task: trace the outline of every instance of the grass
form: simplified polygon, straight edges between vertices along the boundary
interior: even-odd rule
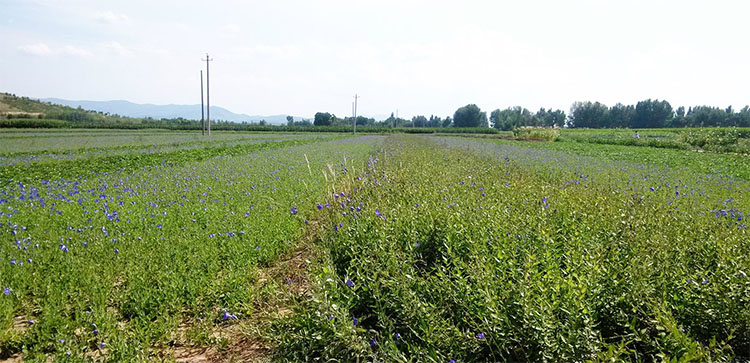
[[[638,130],[622,129],[594,129],[590,130],[568,129],[562,131],[558,140],[568,142],[578,142],[630,146],[641,146],[659,148],[707,151],[712,152],[750,154],[750,149],[747,144],[750,136],[750,128],[696,128],[682,129],[674,128],[672,129],[642,129]],[[639,137],[635,136],[637,131]]]
[[[46,138],[78,159],[46,159],[26,169],[13,165],[0,167],[7,182],[0,189],[0,287],[9,289],[0,296],[0,357],[22,356],[25,360],[171,360],[180,346],[215,350],[217,359],[231,359],[233,351],[257,351],[272,360],[471,361],[727,361],[750,354],[750,248],[745,216],[750,207],[750,166],[742,156],[671,149],[571,141],[533,142],[447,136],[393,135],[386,136],[298,138],[264,134],[259,144],[251,134],[233,134],[217,146],[186,138],[170,149],[142,156],[137,132],[125,133],[98,154],[41,131]],[[51,151],[25,150],[22,142],[16,152],[40,155]]]
[[[358,139],[337,139],[305,144],[277,143],[274,149],[233,149],[234,154],[212,154],[200,160],[130,166],[86,178],[56,179],[6,187],[2,192],[3,243],[0,247],[0,285],[10,290],[0,298],[0,350],[5,358],[23,351],[26,360],[44,360],[45,356],[81,358],[99,354],[111,360],[148,359],[173,340],[178,326],[185,323],[196,327],[195,339],[182,344],[212,344],[210,330],[238,317],[247,318],[255,308],[252,302],[258,291],[253,289],[259,269],[289,251],[301,234],[315,202],[330,190],[322,169],[338,175],[344,167],[357,168],[379,142],[377,138]]]
[[[582,156],[454,138],[425,140],[393,137],[355,185],[343,204],[328,214],[328,233],[321,242],[325,263],[317,272],[317,294],[272,332],[279,343],[278,358],[291,360],[326,359],[406,361],[597,360],[722,360],[750,353],[750,325],[747,230],[741,210],[748,210],[747,183],[738,181],[729,188],[723,179],[711,179],[684,169],[672,170]]]

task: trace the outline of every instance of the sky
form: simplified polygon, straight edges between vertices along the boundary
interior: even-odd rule
[[[534,111],[541,107],[567,110],[574,101],[633,104],[646,98],[667,100],[674,106],[708,105],[739,108],[750,103],[750,52],[747,16],[750,11],[749,1],[636,0],[464,1],[417,0],[341,1],[166,1],[0,0],[0,91],[41,98],[54,97],[75,100],[126,100],[139,103],[168,104],[200,104],[200,73],[207,66],[200,60],[209,52],[211,104],[252,115],[290,114],[310,118],[319,110],[349,117],[354,94],[359,94],[358,115],[383,117],[398,110],[399,116],[430,115],[447,116],[463,105],[474,103],[486,111],[520,105]]]

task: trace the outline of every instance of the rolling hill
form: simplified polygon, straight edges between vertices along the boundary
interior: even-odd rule
[[[79,106],[84,109],[135,118],[150,117],[155,119],[168,118],[182,118],[192,120],[200,120],[201,114],[200,105],[179,105],[171,104],[167,105],[145,104],[140,104],[122,100],[104,101],[70,100],[55,98],[44,98],[39,101],[63,105],[75,108]],[[217,106],[211,106],[211,119],[216,120],[223,120],[235,122],[257,122],[264,120],[271,124],[285,124],[287,115],[275,115],[267,116],[238,114],[224,108]],[[295,120],[301,120],[301,117],[295,117]]]

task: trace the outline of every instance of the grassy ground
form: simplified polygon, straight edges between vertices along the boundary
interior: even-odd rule
[[[530,148],[521,143],[512,144],[449,138],[430,140],[394,137],[339,201],[339,207],[326,215],[327,232],[320,241],[321,265],[315,272],[315,295],[297,306],[295,314],[275,324],[270,337],[278,343],[277,358],[292,360],[326,359],[407,361],[590,360],[719,360],[750,353],[750,291],[747,231],[743,213],[749,206],[747,181],[705,177],[689,164],[674,168]]]
[[[530,142],[439,136],[377,136],[294,139],[273,135],[258,143],[171,150],[144,157],[133,153],[69,160],[46,160],[28,169],[0,165],[0,173],[12,176],[0,191],[0,357],[22,357],[29,361],[100,359],[115,361],[190,359],[299,361],[312,359],[402,361],[723,360],[750,355],[750,252],[745,215],[750,206],[750,165],[739,155],[698,153],[686,150],[576,142]],[[65,144],[72,154],[88,152]]]
[[[594,129],[590,130],[566,129],[561,131],[558,141],[633,146],[643,146],[657,148],[696,150],[713,152],[750,154],[750,128],[704,128],[672,129],[642,129],[638,130],[624,129]]]

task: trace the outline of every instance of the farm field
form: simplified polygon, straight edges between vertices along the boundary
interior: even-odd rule
[[[750,251],[746,215],[750,207],[750,166],[745,155],[565,140],[557,142],[526,142],[454,136],[218,133],[208,140],[193,133],[128,131],[46,132],[17,130],[0,134],[0,358],[123,361],[191,359],[230,360],[452,361],[727,360],[750,356]]]
[[[714,127],[712,128],[699,128],[641,129],[637,130],[625,129],[565,129],[560,132],[559,140],[600,144],[636,146],[644,146],[658,148],[693,150],[699,150],[711,152],[750,154],[750,128],[720,128]],[[634,137],[637,131],[638,137]]]

